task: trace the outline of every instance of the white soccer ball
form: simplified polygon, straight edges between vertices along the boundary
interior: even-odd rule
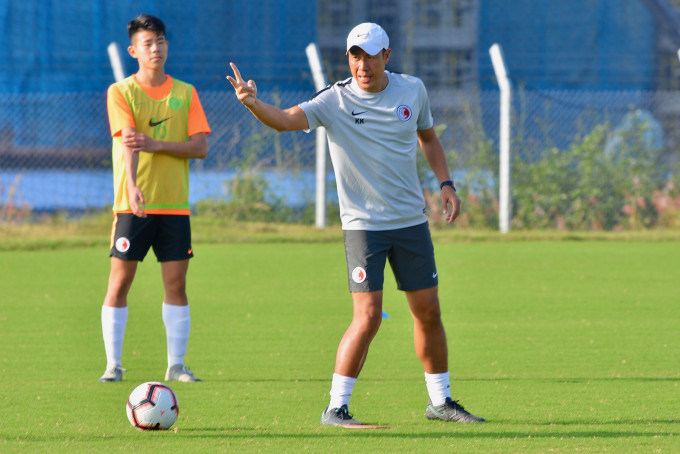
[[[159,382],[147,382],[138,386],[131,392],[126,405],[127,416],[131,424],[136,428],[143,431],[150,430],[167,430],[174,424],[178,416],[179,410],[179,405],[178,400],[173,390],[163,383]]]

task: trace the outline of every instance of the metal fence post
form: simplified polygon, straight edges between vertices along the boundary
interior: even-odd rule
[[[316,131],[316,212],[316,226],[323,229],[326,225],[326,159],[327,141],[325,128],[319,127]],[[323,73],[319,50],[316,43],[310,43],[305,49],[311,70],[316,90],[319,91],[327,86],[327,82]]]
[[[510,119],[511,97],[511,88],[504,59],[500,45],[496,43],[490,47],[489,51],[494,69],[498,82],[500,90],[500,126],[499,143],[500,153],[499,176],[499,226],[501,233],[507,233],[510,229],[511,210],[510,183]]]

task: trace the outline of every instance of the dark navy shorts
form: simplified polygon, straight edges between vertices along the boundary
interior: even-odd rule
[[[343,231],[347,266],[349,288],[350,292],[366,292],[383,290],[384,281],[384,271],[387,260],[389,260],[399,290],[411,291],[434,287],[438,285],[438,275],[435,264],[434,253],[428,222],[419,225],[402,229],[379,231],[347,230]]]
[[[186,215],[148,214],[146,218],[141,218],[129,213],[115,213],[113,226],[110,256],[126,260],[143,261],[150,248],[153,248],[156,258],[160,262],[183,260],[193,257],[191,238],[190,217]]]

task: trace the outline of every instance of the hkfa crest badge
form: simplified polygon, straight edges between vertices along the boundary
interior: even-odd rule
[[[400,105],[397,109],[397,115],[400,120],[405,122],[409,120],[412,116],[412,111],[410,107],[405,105]]]
[[[357,267],[353,269],[352,274],[352,278],[355,283],[359,284],[365,281],[366,277],[367,277],[365,269],[361,267]]]
[[[125,237],[120,237],[115,241],[115,246],[118,251],[123,253],[128,251],[130,247],[130,241]]]

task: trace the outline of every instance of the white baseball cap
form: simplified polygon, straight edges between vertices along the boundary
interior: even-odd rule
[[[347,52],[354,46],[358,46],[368,54],[372,56],[376,55],[384,49],[389,49],[389,39],[385,31],[380,25],[373,23],[362,23],[353,28],[350,32],[347,38]]]

